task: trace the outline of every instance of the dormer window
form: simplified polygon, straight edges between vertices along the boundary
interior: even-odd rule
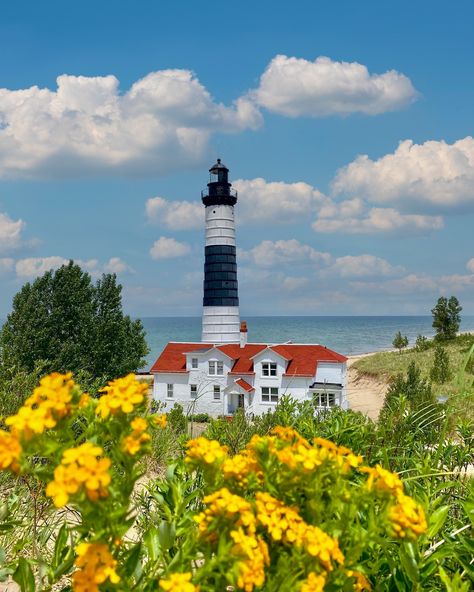
[[[214,376],[223,376],[224,372],[224,365],[222,361],[209,361],[209,375]]]
[[[276,377],[277,375],[277,363],[265,362],[263,363],[262,364],[262,376],[267,377]]]

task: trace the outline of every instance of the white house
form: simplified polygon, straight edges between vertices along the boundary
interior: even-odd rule
[[[211,167],[209,187],[200,194],[205,208],[205,249],[202,341],[198,343],[169,343],[151,368],[154,379],[153,396],[169,409],[178,402],[190,413],[208,413],[212,416],[231,415],[240,407],[249,413],[260,414],[275,407],[281,397],[287,394],[298,400],[314,400],[320,410],[338,405],[347,409],[346,384],[346,357],[320,345],[284,343],[276,344],[247,343],[247,327],[245,322],[240,322],[237,273],[234,212],[237,196],[228,180],[228,168],[219,160]]]
[[[240,407],[247,413],[260,414],[275,408],[282,395],[289,395],[299,401],[310,400],[315,402],[318,409],[326,409],[335,406],[348,407],[346,392],[346,362],[347,358],[321,345],[295,344],[289,343],[272,345],[251,343],[241,345],[233,344],[181,343],[169,342],[151,369],[154,376],[153,396],[157,400],[164,403],[168,411],[177,402],[189,413],[207,413],[212,416],[231,415]]]

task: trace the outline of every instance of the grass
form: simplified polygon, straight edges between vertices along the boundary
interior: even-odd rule
[[[411,362],[415,362],[421,370],[424,379],[429,379],[434,357],[434,342],[430,340],[428,349],[424,351],[418,351],[414,348],[400,352],[382,352],[361,358],[354,363],[353,367],[363,374],[388,381],[400,373],[404,374]],[[442,344],[448,353],[452,374],[451,380],[442,384],[432,384],[434,395],[458,395],[462,389],[459,380],[458,370],[463,368],[470,349],[474,342],[474,334],[463,334],[450,341]],[[465,372],[463,377],[466,382],[474,380],[474,364],[472,364],[470,370]]]

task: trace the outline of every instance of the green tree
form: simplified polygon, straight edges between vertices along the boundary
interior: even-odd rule
[[[398,331],[394,338],[392,342],[393,347],[399,350],[400,354],[402,349],[407,347],[409,342],[407,336],[402,336],[402,335],[400,331]]]
[[[440,384],[447,382],[451,378],[452,374],[449,358],[448,354],[445,348],[440,345],[435,348],[434,356],[434,360],[433,365],[430,372],[430,377],[431,381]]]
[[[415,347],[416,351],[420,352],[425,351],[430,348],[430,343],[427,337],[423,335],[419,334],[416,339]]]
[[[396,403],[399,397],[403,396],[407,399],[410,409],[413,411],[423,406],[433,403],[434,399],[432,392],[431,385],[428,381],[422,378],[421,371],[413,360],[407,370],[406,376],[399,374],[391,381],[385,398],[383,411],[396,407]]]
[[[0,334],[0,361],[3,368],[15,367],[26,372],[33,372],[39,363],[45,371],[72,371],[81,375],[83,385],[97,377],[107,380],[136,370],[143,366],[148,349],[142,324],[123,314],[121,300],[121,286],[117,284],[115,274],[106,274],[94,285],[89,274],[71,261],[55,271],[48,271],[32,283],[28,283],[14,296],[12,309]]]
[[[461,318],[460,314],[462,310],[458,300],[455,296],[451,296],[449,300],[445,297],[440,297],[435,306],[431,311],[433,316],[433,321],[432,325],[436,332],[435,339],[439,341],[445,341],[455,338],[460,326]]]

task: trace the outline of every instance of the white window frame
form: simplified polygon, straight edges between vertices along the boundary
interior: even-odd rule
[[[199,360],[198,359],[193,357],[192,359],[191,357],[191,368],[194,369],[198,369]]]
[[[208,367],[209,369],[208,374],[211,376],[223,376],[224,374],[224,365],[223,361],[215,360],[210,360],[208,363]]]
[[[190,398],[194,400],[195,399],[197,398],[197,384],[190,384]]]
[[[280,396],[278,387],[261,387],[261,402],[264,404],[278,404]]]
[[[312,392],[312,397],[317,409],[330,409],[340,405],[340,394],[334,391],[321,390],[321,391]]]
[[[216,401],[220,401],[221,399],[221,386],[219,385],[214,385],[213,390],[213,400]]]
[[[174,384],[167,383],[167,399],[173,399],[174,397]]]
[[[262,376],[265,377],[277,377],[277,363],[273,362],[262,362]]]

